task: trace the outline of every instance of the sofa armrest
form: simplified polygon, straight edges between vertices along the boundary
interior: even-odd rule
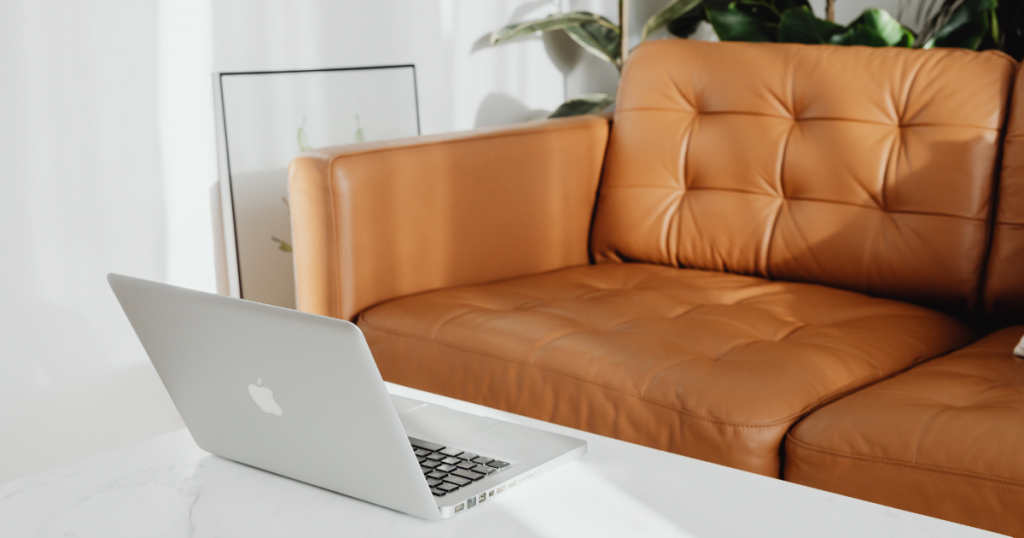
[[[588,116],[395,141],[326,148],[303,153],[289,165],[289,185],[298,308],[303,311],[350,320],[367,307],[402,296],[444,287],[480,283],[589,263],[588,237],[609,131],[607,118]]]

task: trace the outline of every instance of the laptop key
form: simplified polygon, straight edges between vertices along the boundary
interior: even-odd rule
[[[420,464],[424,463],[424,462],[428,460],[424,457],[418,457],[417,459]]]
[[[454,465],[460,463],[462,460],[452,457],[448,457],[440,461],[445,464]]]
[[[468,470],[472,469],[478,465],[474,463],[469,461],[463,461],[456,465],[459,468],[463,469]]]
[[[449,492],[459,489],[459,486],[451,483],[446,482],[438,486],[437,485],[437,489],[440,489],[444,491]]]
[[[443,479],[446,482],[452,483],[460,486],[464,486],[472,483],[472,480],[466,479],[458,476],[450,475]]]
[[[428,486],[432,488],[442,483],[442,481],[438,479],[428,478],[427,479]]]
[[[427,456],[425,457],[430,460],[439,461],[444,459],[448,457],[444,455],[439,453],[433,453]],[[482,463],[486,463],[484,462],[479,462]]]
[[[510,465],[506,462],[501,461],[497,460],[493,460],[487,464],[488,466],[496,468],[500,470],[505,468],[509,466]]]
[[[458,476],[472,480],[478,480],[484,477],[485,475],[480,473],[472,472],[474,471],[462,470],[461,469],[451,473]]]
[[[431,453],[431,451],[423,449],[417,448],[413,452],[419,457],[424,457]]]
[[[492,474],[497,472],[497,469],[484,465],[475,465],[471,470],[479,473],[486,474]]]
[[[426,475],[427,477],[437,479],[443,479],[446,475],[447,477],[447,473],[442,472],[438,471],[432,471]]]
[[[432,469],[427,467],[421,466],[421,471],[425,474],[432,472],[434,471]]]
[[[480,457],[476,454],[466,452],[461,454],[458,457],[464,460],[470,461],[478,457]]]
[[[437,471],[449,473],[457,469],[457,467],[452,465],[443,464],[436,467]]]
[[[447,492],[436,488],[432,488],[431,491],[434,496],[442,497],[447,494]]]
[[[439,451],[448,456],[458,456],[464,452],[456,448],[446,448],[446,449]]]
[[[423,467],[427,467],[433,469],[443,464],[437,461],[426,460],[420,465]]]
[[[495,460],[492,460],[494,459],[483,457],[482,456],[474,459],[473,461],[479,464],[487,464]]]
[[[445,449],[445,446],[409,437],[409,441],[412,446],[418,448],[424,449],[429,451],[434,452]]]

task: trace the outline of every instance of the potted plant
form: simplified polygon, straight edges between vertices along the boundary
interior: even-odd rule
[[[646,40],[663,27],[677,37],[690,37],[701,22],[709,22],[719,39],[727,41],[780,42],[790,43],[929,48],[934,47],[957,47],[975,49],[995,48],[1005,51],[1019,61],[1024,53],[1024,2],[1006,0],[999,6],[996,0],[921,0],[916,13],[923,30],[917,35],[883,9],[869,8],[848,25],[834,23],[834,0],[826,0],[826,18],[817,18],[807,0],[672,0],[644,24],[640,41]],[[601,15],[583,11],[553,14],[545,18],[510,24],[492,33],[490,40],[492,47],[535,32],[562,31],[588,52],[615,66],[620,72],[628,56],[628,0],[619,0],[619,21],[627,21],[625,25],[617,24]],[[602,112],[615,101],[613,96],[595,93],[577,96],[560,105],[549,118]]]

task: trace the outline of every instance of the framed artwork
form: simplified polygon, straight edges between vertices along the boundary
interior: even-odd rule
[[[313,148],[416,136],[420,135],[415,67],[410,65],[287,71],[214,73],[220,188],[212,194],[218,199],[224,251],[218,253],[219,288],[231,296],[294,309],[295,289],[287,183],[289,162],[303,151]]]

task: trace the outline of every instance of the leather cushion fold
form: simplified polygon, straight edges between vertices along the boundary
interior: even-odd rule
[[[796,483],[1014,536],[1024,536],[1024,360],[1014,357],[1011,350],[1024,333],[1024,325],[1005,329],[951,354],[925,363],[895,377],[823,407],[796,425],[787,438],[785,478]]]
[[[1014,62],[1002,53],[944,49],[929,50],[758,43],[712,43],[690,40],[663,40],[644,43],[634,52],[623,73],[592,237],[592,252],[598,261],[629,261],[741,273],[775,279],[825,284],[875,295],[955,309],[973,308],[980,286],[987,245],[996,165]]]
[[[985,304],[987,311],[1000,317],[1024,320],[1024,69],[1019,69],[1014,86],[1011,109],[1004,146],[1003,162],[998,193],[998,202],[985,287]]]
[[[396,383],[766,475],[780,475],[779,449],[784,435],[794,422],[825,402],[971,341],[972,331],[953,318],[925,308],[810,284],[773,282],[754,277],[645,264],[613,263],[579,267],[481,285],[444,289],[394,300],[365,311],[358,319],[385,379]]]

